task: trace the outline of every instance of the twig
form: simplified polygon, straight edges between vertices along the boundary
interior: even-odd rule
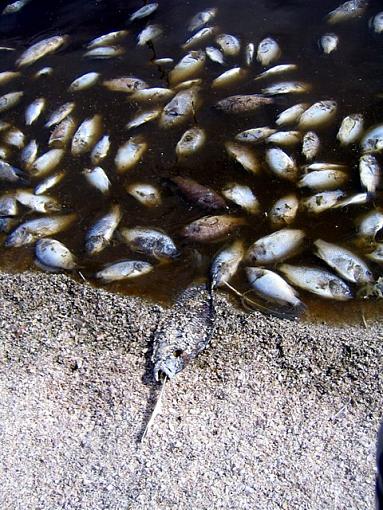
[[[143,443],[149,432],[152,426],[157,415],[160,413],[162,400],[164,395],[165,385],[165,384],[167,380],[167,376],[165,374],[160,392],[157,401],[150,417],[143,433],[140,442]]]

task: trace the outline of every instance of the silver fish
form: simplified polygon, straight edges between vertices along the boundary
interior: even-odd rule
[[[108,193],[110,189],[111,183],[108,177],[105,172],[101,167],[98,166],[92,169],[86,169],[82,172],[88,182],[94,187],[100,191],[104,194]]]
[[[279,58],[280,58],[282,52],[277,42],[269,37],[264,39],[259,43],[257,51],[257,60],[264,66],[268,66]]]
[[[62,159],[64,155],[64,150],[60,149],[52,149],[45,153],[35,160],[31,167],[31,172],[34,177],[40,177],[44,176],[58,166]]]
[[[11,3],[6,6],[2,12],[3,15],[6,15],[15,13],[20,11],[24,6],[28,4],[31,0],[15,0],[17,1]]]
[[[18,92],[11,92],[4,95],[0,97],[0,113],[4,112],[12,108],[17,105],[20,101],[24,93],[20,91],[16,91]]]
[[[9,130],[3,135],[3,140],[6,144],[10,145],[19,149],[23,148],[25,143],[25,136],[23,132],[17,128],[14,127]]]
[[[140,79],[136,77],[132,76],[127,76],[129,77],[124,76],[124,77],[115,78],[113,79],[107,80],[103,82],[103,86],[112,91],[117,92],[122,92],[132,94],[148,87],[147,83]]]
[[[285,228],[261,238],[254,242],[249,248],[246,255],[246,260],[250,263],[256,265],[273,264],[294,256],[302,251],[305,238],[305,232],[300,229],[291,229]]]
[[[159,117],[161,113],[161,109],[159,108],[153,108],[153,109],[146,111],[140,112],[136,115],[135,115],[133,119],[127,123],[126,128],[127,129],[132,129],[136,127],[138,127]]]
[[[313,159],[318,155],[320,148],[320,140],[317,134],[313,131],[309,131],[303,136],[302,149],[302,153],[308,162]]]
[[[131,97],[132,101],[145,102],[159,102],[167,100],[171,98],[175,94],[171,89],[165,88],[156,87],[154,88],[147,88],[136,90]]]
[[[136,136],[129,138],[129,140],[119,148],[115,157],[115,164],[117,168],[118,173],[124,173],[134,167],[141,159],[143,155],[146,151],[148,146],[141,136]]]
[[[383,123],[378,125],[374,126],[367,131],[363,136],[360,143],[362,151],[366,153],[380,152],[383,148]]]
[[[281,149],[276,147],[274,148],[267,149],[266,154],[266,161],[271,171],[277,176],[285,180],[296,181],[298,174],[298,170],[295,161],[286,153]]]
[[[150,184],[140,183],[135,183],[127,185],[126,189],[128,193],[142,204],[147,207],[158,207],[161,203],[161,196],[159,190],[155,187]]]
[[[246,211],[251,214],[256,214],[260,212],[260,205],[259,201],[249,186],[233,183],[227,185],[223,188],[222,193],[224,196],[226,198],[242,208]]]
[[[332,208],[342,200],[345,195],[344,191],[338,190],[333,191],[329,191],[321,192],[306,198],[302,199],[302,204],[303,208],[307,210],[308,213],[313,214],[319,214],[327,210]]]
[[[120,46],[104,46],[100,47],[96,47],[87,51],[84,55],[85,58],[100,59],[106,59],[115,58],[120,56],[124,54],[126,50]]]
[[[259,296],[268,301],[280,304],[284,306],[288,305],[297,308],[304,308],[303,304],[298,297],[296,290],[291,287],[281,276],[274,272],[263,268],[247,267],[246,270],[246,274],[249,282],[252,288]]]
[[[287,147],[296,145],[301,142],[302,137],[300,131],[280,131],[272,134],[267,138],[266,142],[271,143],[282,146],[287,146]]]
[[[383,227],[383,212],[379,210],[373,210],[360,217],[357,221],[357,235],[369,241],[374,240],[377,234]]]
[[[122,217],[121,209],[119,205],[113,205],[108,213],[100,218],[96,222],[86,233],[85,238],[85,246],[87,253],[93,255],[102,251],[105,247],[109,245],[115,231]]]
[[[244,142],[249,143],[256,144],[260,143],[264,141],[277,131],[275,129],[266,126],[262,127],[259,127],[246,130],[239,133],[235,136],[235,139],[240,142]]]
[[[64,270],[71,270],[75,268],[77,264],[74,256],[64,244],[54,239],[41,239],[36,242],[35,253],[36,257],[40,265],[49,269]]]
[[[346,207],[352,205],[358,205],[365,204],[369,201],[370,197],[370,194],[366,193],[357,193],[344,198],[338,201],[333,207],[334,209],[339,208]]]
[[[335,51],[336,51],[337,47],[338,47],[339,39],[337,35],[333,33],[325,33],[320,39],[320,45],[324,53],[328,55]]]
[[[365,154],[360,157],[359,162],[359,169],[360,179],[362,187],[366,189],[368,193],[375,193],[377,189],[382,183],[382,170],[380,165],[377,159],[374,155],[370,154]]]
[[[193,127],[184,133],[179,141],[176,146],[176,153],[178,157],[186,157],[190,156],[200,150],[204,144],[206,140],[206,135],[203,129],[197,127]]]
[[[117,42],[124,38],[128,35],[128,31],[124,30],[119,30],[121,31],[116,31],[105,34],[94,39],[87,44],[87,48],[90,49],[97,47],[100,47],[112,45]]]
[[[15,195],[13,194],[6,194],[1,196],[0,197],[0,217],[9,216],[17,216],[18,214],[18,207]]]
[[[210,46],[205,48],[206,55],[208,56],[210,60],[216,63],[223,64],[224,62],[224,57],[221,51],[214,47]]]
[[[120,231],[123,239],[133,251],[145,254],[159,260],[167,260],[176,258],[179,254],[178,250],[172,239],[166,234],[158,230],[145,227],[135,227],[130,229],[125,228]]]
[[[259,172],[260,166],[257,156],[249,147],[233,142],[226,142],[225,146],[228,154],[232,157],[239,163],[248,171],[255,174]]]
[[[34,190],[35,195],[39,195],[43,194],[50,189],[60,183],[63,179],[65,175],[65,171],[60,171],[50,176],[49,176],[38,184],[36,186]]]
[[[242,240],[235,240],[233,243],[219,251],[219,252],[214,258],[210,267],[210,281],[211,289],[213,289],[224,286],[236,273],[245,253],[245,248]]]
[[[197,46],[214,35],[217,31],[217,27],[208,27],[200,29],[197,33],[190,37],[182,46],[183,49],[189,49],[193,47],[193,46]]]
[[[26,175],[23,171],[17,168],[12,166],[8,163],[4,161],[0,160],[0,182],[18,183],[22,184],[27,182]]]
[[[374,32],[379,34],[383,33],[383,11],[375,15],[370,21],[370,26]]]
[[[198,13],[191,19],[189,23],[188,30],[191,32],[200,28],[204,25],[211,21],[216,15],[218,10],[217,8],[212,8]]]
[[[69,102],[65,103],[52,113],[49,118],[45,125],[47,127],[51,127],[57,124],[58,124],[68,116],[73,111],[75,107],[75,103],[73,102]]]
[[[18,247],[30,244],[40,238],[56,234],[68,228],[74,221],[77,215],[73,214],[64,215],[46,216],[24,222],[8,235],[4,244],[8,247]]]
[[[293,124],[299,121],[302,114],[311,106],[307,103],[299,103],[285,110],[279,114],[276,120],[276,124],[280,126],[289,124]]]
[[[142,31],[138,36],[137,41],[138,39],[138,46],[142,46],[150,42],[152,42],[159,38],[162,35],[163,31],[161,26],[160,25],[156,25],[152,24],[154,25],[149,25],[144,29]]]
[[[364,119],[362,114],[351,114],[343,119],[337,135],[338,139],[342,145],[348,145],[357,142],[363,134],[364,126]]]
[[[256,77],[255,80],[257,80],[270,77],[288,72],[294,71],[298,69],[298,66],[295,64],[280,64],[282,65],[277,65],[263,72]]]
[[[153,2],[145,5],[139,9],[134,12],[129,18],[131,22],[137,19],[141,19],[147,17],[157,10],[159,4],[157,2]]]
[[[239,81],[244,79],[248,75],[248,70],[239,67],[235,67],[226,71],[213,80],[211,84],[212,88],[228,86]]]
[[[331,122],[335,118],[337,110],[337,102],[330,100],[326,100],[315,103],[303,112],[299,120],[299,127],[303,129],[318,128]]]
[[[119,262],[107,265],[101,270],[96,273],[95,277],[101,280],[106,283],[128,279],[130,279],[145,275],[146,274],[153,270],[153,266],[147,262],[141,261],[128,260],[124,260]]]
[[[20,156],[20,160],[24,169],[29,170],[36,159],[38,151],[38,145],[36,140],[32,139],[23,149]]]
[[[57,148],[61,148],[65,147],[72,137],[76,129],[77,123],[73,118],[73,117],[69,115],[62,121],[56,125],[49,139],[48,144],[49,145]]]
[[[160,126],[165,128],[172,127],[184,122],[192,116],[198,108],[199,104],[198,92],[199,90],[196,86],[188,89],[179,91],[176,95],[165,107],[160,118]]]
[[[271,225],[275,228],[282,228],[293,223],[296,217],[298,211],[299,205],[298,197],[294,194],[290,194],[282,197],[275,202],[272,207],[268,215]]]
[[[58,212],[61,208],[60,204],[54,198],[42,195],[36,195],[30,191],[22,190],[17,190],[15,193],[16,200],[21,204],[26,207],[36,212],[45,213]]]
[[[64,45],[68,40],[68,36],[64,35],[65,36],[55,36],[45,39],[34,44],[25,51],[19,58],[16,62],[17,67],[27,66],[31,65],[43,57],[54,52]]]
[[[100,135],[102,128],[102,120],[101,115],[97,114],[83,121],[75,133],[72,140],[71,151],[74,156],[78,156],[83,154],[92,150],[93,147]]]
[[[185,55],[169,74],[169,82],[172,84],[186,80],[195,75],[199,73],[203,68],[206,59],[204,51],[199,50],[197,51],[192,51]]]
[[[20,72],[10,71],[2,71],[4,72],[0,72],[0,85],[4,85],[17,78],[20,76]]]
[[[100,74],[96,72],[89,72],[75,79],[70,85],[68,89],[69,92],[74,92],[82,90],[85,90],[91,87],[96,84],[100,77]]]
[[[349,180],[349,175],[343,171],[337,170],[321,170],[317,171],[313,171],[308,173],[299,180],[297,184],[299,188],[306,187],[315,191],[322,191],[333,190],[338,188],[344,184]]]
[[[262,93],[268,95],[298,94],[306,93],[312,89],[310,84],[298,81],[285,81],[283,82],[275,83],[269,86],[262,89]]]
[[[359,17],[363,14],[368,4],[368,0],[348,0],[340,5],[335,9],[330,12],[327,17],[328,23],[333,24],[349,20],[354,18]]]
[[[53,73],[54,69],[53,68],[48,66],[49,67],[40,68],[42,69],[39,70],[34,74],[34,78],[37,79],[41,77],[45,77],[49,76]]]
[[[27,108],[25,113],[25,117],[26,125],[32,125],[38,118],[42,112],[45,106],[46,102],[44,98],[38,98],[30,104]]]
[[[248,43],[245,48],[245,62],[247,66],[250,66],[252,63],[254,59],[255,50],[255,46],[254,43]]]
[[[91,160],[92,164],[97,166],[106,157],[109,151],[110,145],[110,139],[109,135],[105,135],[100,138],[100,139],[95,145],[92,150],[91,155]]]

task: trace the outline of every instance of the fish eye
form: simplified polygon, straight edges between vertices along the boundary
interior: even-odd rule
[[[173,352],[173,356],[176,358],[181,357],[184,351],[182,349],[178,349]]]

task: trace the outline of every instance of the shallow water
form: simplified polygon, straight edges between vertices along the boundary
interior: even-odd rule
[[[16,47],[17,52],[2,52],[0,71],[10,70],[25,47],[47,36],[65,32],[71,36],[68,47],[22,70],[20,78],[2,87],[1,94],[15,90],[24,90],[25,96],[19,106],[0,116],[23,130],[28,140],[34,138],[39,142],[41,153],[45,152],[50,132],[44,125],[45,116],[66,101],[76,101],[75,117],[79,122],[96,113],[102,114],[105,133],[109,133],[113,145],[102,165],[112,182],[112,193],[107,198],[87,183],[80,172],[89,165],[89,154],[74,159],[68,148],[61,166],[66,172],[66,178],[48,194],[58,198],[66,212],[75,211],[78,219],[74,227],[54,237],[61,241],[78,257],[82,274],[94,284],[92,276],[103,264],[125,258],[146,258],[130,251],[116,236],[111,245],[98,255],[89,257],[84,251],[84,234],[96,219],[108,211],[111,203],[120,203],[125,213],[120,226],[149,226],[163,229],[174,239],[182,255],[170,264],[157,265],[152,273],[132,281],[109,284],[107,289],[168,302],[193,280],[206,276],[211,258],[227,241],[206,245],[185,241],[179,235],[180,229],[188,223],[209,213],[191,205],[163,184],[165,178],[180,174],[188,176],[219,191],[227,183],[234,181],[251,187],[261,202],[263,214],[258,216],[247,215],[247,224],[229,239],[239,235],[249,243],[272,231],[265,214],[276,199],[297,188],[274,177],[265,169],[257,176],[250,174],[226,155],[224,143],[245,129],[273,124],[278,113],[297,102],[311,102],[334,98],[338,103],[337,121],[325,129],[318,130],[323,146],[318,160],[347,163],[354,178],[343,189],[356,192],[360,190],[358,174],[358,146],[340,148],[336,135],[341,118],[351,113],[364,113],[367,127],[383,120],[383,87],[381,79],[383,72],[383,37],[372,33],[367,20],[381,8],[379,0],[371,0],[363,18],[331,26],[326,23],[324,16],[340,2],[332,0],[269,1],[217,0],[215,4],[200,0],[190,2],[160,1],[160,7],[148,20],[164,27],[164,35],[150,47],[137,48],[136,36],[147,23],[147,19],[127,24],[128,15],[144,4],[130,1],[71,1],[45,2],[33,0],[19,14],[0,17],[0,45]],[[252,114],[226,116],[211,108],[218,100],[233,94],[257,93],[267,84],[284,80],[285,76],[256,82],[252,79],[264,70],[258,62],[253,63],[247,79],[232,86],[212,91],[210,81],[223,72],[222,66],[208,61],[203,72],[202,105],[191,122],[166,130],[160,129],[156,121],[129,131],[124,128],[139,107],[126,94],[110,92],[99,84],[88,90],[72,93],[66,91],[73,79],[89,71],[101,72],[102,80],[132,74],[155,86],[166,87],[169,68],[156,66],[150,61],[155,57],[173,57],[176,63],[185,53],[180,46],[190,35],[186,28],[188,20],[199,11],[214,5],[220,9],[215,22],[223,32],[239,36],[243,46],[249,42],[257,43],[268,34],[277,39],[284,53],[278,63],[296,63],[300,70],[286,75],[286,79],[297,79],[313,84],[308,94],[276,96],[274,104],[261,108]],[[326,267],[310,253],[310,241],[319,238],[351,246],[355,235],[355,218],[373,207],[369,204],[320,214],[317,218],[299,214],[293,226],[305,229],[309,240],[305,252],[292,262],[314,263]],[[380,313],[382,307],[376,303],[333,303],[302,293],[303,299],[309,306],[309,319],[344,320],[359,320],[362,309],[367,318]],[[127,50],[123,57],[107,60],[88,60],[83,58],[84,44],[99,35],[128,27],[130,34],[122,44]],[[142,132],[150,148],[137,166],[122,176],[115,174],[114,158],[117,148],[131,136]],[[201,151],[184,163],[176,160],[175,146],[182,133],[195,122],[207,132],[207,142]],[[146,208],[126,193],[125,185],[133,182],[149,182],[162,189],[162,205],[153,209]],[[11,271],[34,268],[32,247],[9,249],[0,246],[0,266]],[[37,97],[46,97],[47,109],[38,121],[28,128],[24,124],[24,108]],[[322,55],[317,43],[319,36],[330,31],[336,32],[340,39],[339,50],[329,56]],[[31,76],[45,65],[55,68],[51,77],[34,80]],[[243,291],[249,288],[240,270],[232,283]],[[226,60],[229,68],[244,60],[242,56]],[[13,149],[9,162],[18,166],[18,150]],[[299,163],[305,164],[298,147],[294,152]],[[264,154],[264,145],[255,148],[261,160]],[[382,272],[378,266],[370,264],[377,277]],[[245,214],[232,206],[230,210],[235,215]],[[25,209],[22,219],[34,217]],[[376,199],[375,206],[382,206],[382,199]],[[0,185],[0,189],[10,189],[9,184]],[[310,193],[298,192],[302,197]]]

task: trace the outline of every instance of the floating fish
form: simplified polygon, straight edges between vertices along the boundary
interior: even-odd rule
[[[111,183],[105,172],[100,166],[90,169],[84,169],[83,174],[86,179],[92,186],[100,191],[104,194],[106,194],[110,191]]]
[[[232,84],[238,81],[242,80],[247,76],[248,70],[238,67],[227,70],[212,81],[212,88],[220,87],[224,87]]]
[[[320,140],[317,134],[313,131],[309,131],[303,136],[302,149],[302,153],[308,161],[312,160],[318,155],[320,148]]]
[[[217,27],[207,27],[200,30],[195,34],[188,39],[182,46],[185,49],[189,49],[191,48],[199,45],[206,40],[210,38],[216,33],[217,29]]]
[[[224,57],[221,51],[219,49],[210,46],[205,48],[206,55],[207,55],[210,60],[217,63],[222,64],[224,63]]]
[[[166,234],[158,230],[145,227],[136,227],[128,229],[126,228],[120,231],[122,237],[132,251],[138,252],[153,257],[158,260],[170,260],[175,258],[179,255],[179,251],[171,238]]]
[[[211,264],[210,271],[210,281],[211,289],[213,289],[224,286],[225,283],[229,282],[231,278],[235,275],[242,260],[245,254],[245,249],[243,241],[239,240],[233,241],[233,243],[219,251],[219,252],[214,258]]]
[[[85,58],[98,59],[107,59],[119,57],[125,53],[125,49],[120,46],[103,46],[101,47],[96,47],[87,51],[84,55]]]
[[[72,137],[76,129],[77,123],[72,116],[68,115],[64,120],[57,124],[52,132],[47,145],[59,148],[64,148],[68,144]]]
[[[248,143],[257,144],[263,142],[276,132],[276,129],[271,128],[266,126],[262,127],[254,128],[238,133],[235,137],[235,139],[240,142],[244,142]]]
[[[262,93],[268,95],[298,94],[305,93],[311,91],[311,85],[307,83],[296,81],[286,81],[282,82],[278,82],[262,89]]]
[[[4,112],[16,106],[19,102],[24,94],[21,90],[16,92],[11,92],[4,95],[0,97],[0,113]]]
[[[304,111],[300,117],[299,122],[299,127],[304,129],[317,128],[321,127],[331,122],[335,117],[337,110],[337,102],[330,100],[326,101],[321,101],[314,104]]]
[[[368,193],[375,193],[377,189],[382,183],[382,170],[380,165],[377,159],[374,155],[370,154],[365,154],[360,157],[359,163],[359,167],[360,179],[362,187],[366,189]]]
[[[276,120],[276,124],[280,126],[285,125],[297,123],[304,112],[311,106],[307,103],[299,103],[285,110],[279,114]]]
[[[192,32],[192,31],[197,30],[203,26],[204,25],[210,22],[216,15],[218,11],[218,9],[216,8],[212,8],[198,13],[190,20],[188,30]]]
[[[68,42],[69,37],[65,35],[63,36],[55,36],[45,39],[34,44],[30,47],[24,52],[22,54],[16,62],[16,66],[19,67],[27,66],[31,65],[45,56],[49,54],[53,53],[60,48],[66,43]]]
[[[298,212],[299,205],[299,201],[296,194],[289,194],[278,199],[273,205],[268,215],[271,225],[275,228],[282,228],[293,223],[295,219]]]
[[[258,159],[256,155],[249,147],[233,142],[226,142],[225,146],[228,154],[232,157],[239,163],[248,171],[255,174],[259,172],[260,166]]]
[[[331,24],[335,24],[359,17],[363,14],[368,4],[367,0],[348,0],[340,5],[335,9],[330,12],[327,17],[327,21]]]
[[[4,243],[6,247],[19,247],[31,244],[37,239],[56,234],[68,228],[73,223],[76,218],[76,214],[45,216],[27,221],[18,226],[14,231],[9,234]]]
[[[125,30],[119,30],[121,31],[116,31],[105,34],[94,39],[87,44],[87,49],[92,49],[97,47],[101,47],[113,45],[114,43],[118,42],[122,39],[126,38],[129,32]]]
[[[264,39],[259,43],[257,51],[257,59],[263,66],[267,66],[279,59],[282,53],[280,48],[277,42],[269,37]]]
[[[130,94],[137,92],[148,87],[147,83],[140,79],[132,76],[127,77],[121,77],[108,80],[103,82],[103,86],[112,91],[117,92],[122,92]]]
[[[92,117],[85,120],[81,123],[74,135],[72,140],[71,151],[74,156],[79,156],[87,152],[91,151],[96,142],[100,135],[102,128],[102,120],[101,115],[97,114]]]
[[[24,206],[36,212],[45,213],[50,213],[60,211],[61,207],[59,203],[54,198],[42,195],[36,195],[30,191],[22,190],[17,190],[15,193],[15,197],[18,202]]]
[[[185,55],[169,74],[169,81],[171,84],[175,84],[179,82],[187,80],[191,77],[196,75],[203,69],[206,59],[204,51],[192,51]]]
[[[108,135],[103,135],[100,139],[94,146],[91,153],[91,160],[94,165],[97,165],[101,163],[101,162],[108,154],[110,146],[110,136]]]
[[[240,52],[241,46],[240,42],[238,38],[232,35],[228,34],[221,34],[216,37],[216,42],[221,49],[224,55],[227,56],[233,57],[237,56]]]
[[[284,64],[280,65],[277,65],[263,72],[256,77],[255,80],[257,80],[271,77],[288,72],[294,71],[298,69],[298,66],[295,64]]]
[[[96,72],[91,72],[83,75],[75,79],[70,85],[68,89],[69,92],[75,92],[77,91],[89,89],[91,87],[96,84],[100,77],[100,74]]]
[[[295,161],[286,153],[282,149],[278,148],[271,148],[266,150],[266,161],[271,171],[277,176],[285,180],[294,181],[297,179],[298,174],[298,170]]]
[[[198,92],[198,88],[192,86],[191,88],[178,92],[174,98],[166,105],[160,117],[160,126],[167,128],[175,126],[184,122],[192,116],[197,110],[199,105]]]
[[[135,183],[133,184],[129,184],[126,189],[129,194],[137,200],[143,205],[147,207],[158,207],[161,203],[161,196],[159,190],[151,184],[141,183]]]
[[[206,140],[206,135],[203,129],[197,127],[193,127],[185,132],[182,136],[176,146],[176,153],[178,157],[187,157],[199,151],[204,144]]]
[[[347,145],[355,143],[359,140],[363,133],[364,127],[364,120],[363,115],[359,114],[351,114],[343,119],[337,135],[338,139],[342,145]]]
[[[336,51],[339,43],[339,39],[337,35],[333,33],[325,33],[320,39],[320,45],[324,53],[328,55]]]
[[[108,264],[101,270],[96,273],[95,277],[101,280],[106,283],[128,279],[136,278],[144,275],[148,273],[153,270],[153,266],[149,263],[144,261],[124,260],[116,263]]]
[[[234,203],[242,208],[247,212],[251,214],[256,214],[260,212],[260,204],[257,198],[252,191],[250,187],[244,185],[233,183],[225,186],[222,191],[223,196]]]
[[[264,97],[258,94],[254,94],[250,95],[237,95],[228,97],[216,103],[215,108],[226,113],[230,113],[234,114],[252,112],[258,109],[262,105],[267,105],[273,103],[273,99]]]
[[[249,248],[246,255],[247,262],[256,265],[273,264],[294,256],[302,251],[305,238],[305,232],[300,229],[291,229],[285,228],[261,238],[254,242]]]
[[[31,167],[31,174],[35,177],[40,177],[44,176],[50,172],[58,166],[62,159],[64,155],[64,150],[60,149],[52,149],[37,158],[34,162]]]
[[[163,31],[160,25],[148,25],[138,36],[137,41],[138,39],[138,46],[142,46],[146,44],[151,43],[157,39],[162,35]]]
[[[121,221],[122,215],[121,209],[119,205],[113,205],[108,213],[96,221],[86,233],[85,240],[85,247],[88,254],[93,255],[100,252],[105,249],[105,247],[109,245],[114,233],[117,228],[120,221]]]
[[[143,155],[146,151],[148,146],[141,136],[136,136],[129,138],[129,140],[119,148],[115,157],[115,163],[118,173],[124,173],[129,170],[133,168],[141,159]]]
[[[36,242],[35,253],[36,257],[40,265],[49,269],[60,270],[73,270],[76,266],[76,261],[74,256],[64,244],[54,239],[41,239]]]
[[[57,124],[58,124],[65,119],[68,115],[72,113],[75,107],[75,103],[73,102],[68,102],[66,103],[65,103],[52,113],[49,118],[45,125],[47,127],[51,127]]]
[[[222,215],[220,216],[206,216],[196,220],[182,229],[181,235],[190,241],[203,242],[213,242],[221,240],[247,222],[243,218],[226,215]]]
[[[170,181],[174,184],[187,201],[203,209],[212,210],[226,209],[226,204],[223,198],[216,192],[212,188],[204,186],[193,180],[186,177],[177,176],[171,178]]]
[[[157,10],[159,4],[157,2],[153,2],[145,5],[133,13],[129,18],[131,22],[137,19],[141,19],[147,17]]]

